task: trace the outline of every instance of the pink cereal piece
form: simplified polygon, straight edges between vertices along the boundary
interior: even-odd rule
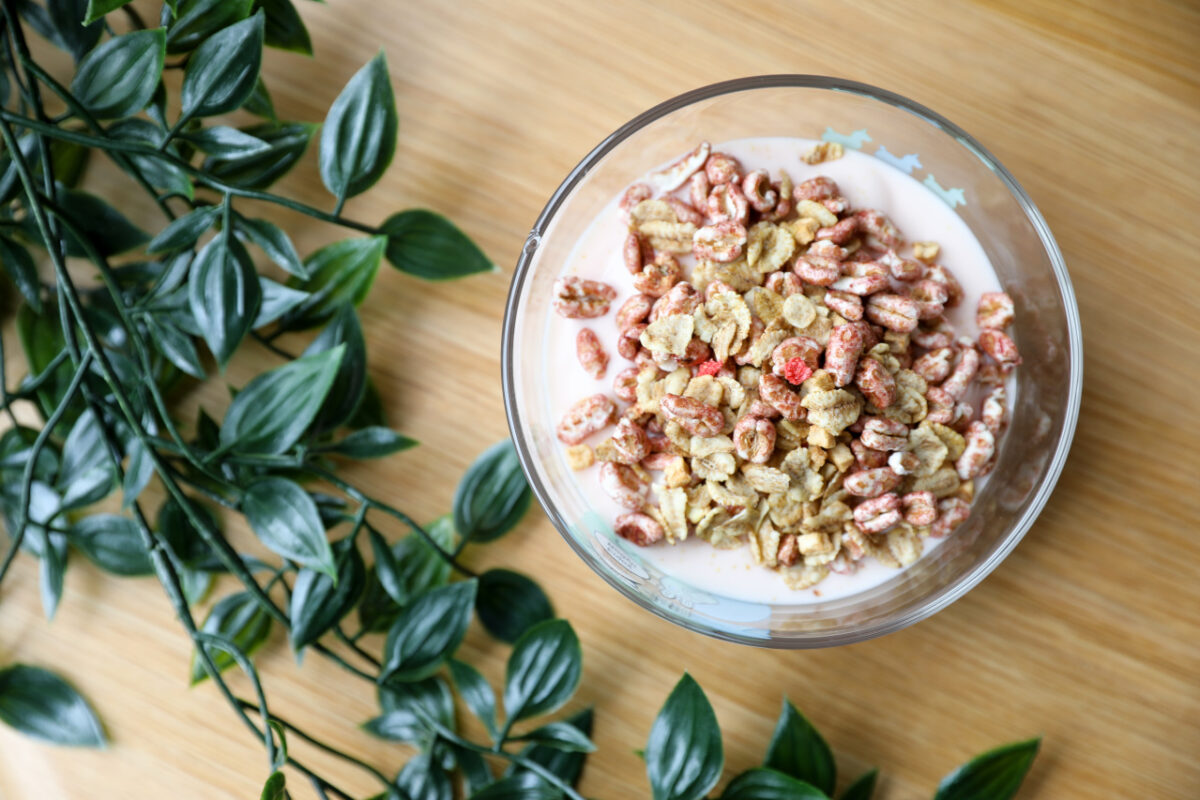
[[[644,264],[646,244],[637,232],[631,231],[626,238],[622,250],[623,261],[628,271],[633,274],[640,272]]]
[[[705,220],[705,215],[690,204],[678,199],[674,197],[666,197],[665,200],[671,207],[675,213],[677,219],[683,223],[690,223],[698,227],[704,224]]]
[[[946,266],[934,264],[927,268],[927,277],[945,285],[948,293],[948,299],[945,304],[946,308],[952,308],[956,306],[962,301],[964,294],[962,287],[950,270]]]
[[[567,445],[581,444],[586,438],[611,424],[616,418],[617,411],[615,403],[604,394],[596,394],[580,400],[567,411],[556,430],[558,438]]]
[[[850,446],[855,457],[857,465],[860,470],[868,470],[882,468],[888,465],[888,453],[868,448],[860,439],[853,439]]]
[[[903,333],[915,330],[919,321],[919,309],[916,302],[900,294],[872,294],[865,309],[865,315],[868,320],[891,330]]]
[[[860,360],[855,376],[855,384],[867,399],[878,409],[888,408],[896,399],[897,389],[896,380],[878,360],[868,357],[864,357]]]
[[[757,464],[767,463],[775,449],[776,431],[774,424],[768,419],[756,416],[744,416],[735,426],[732,436],[736,452],[743,459]]]
[[[702,142],[694,149],[663,170],[649,176],[649,180],[654,189],[661,193],[671,192],[683,185],[691,176],[703,167],[710,154],[710,146],[708,142]]]
[[[928,409],[926,417],[929,421],[947,425],[954,421],[956,399],[942,387],[930,386],[926,392],[926,396]]]
[[[701,363],[696,366],[696,375],[701,376],[716,376],[721,372],[723,365],[720,361],[708,360]]]
[[[939,501],[937,510],[939,515],[930,528],[930,538],[943,538],[948,535],[968,518],[970,511],[969,503],[958,497],[950,497]]]
[[[689,342],[684,354],[677,359],[680,366],[694,367],[706,362],[712,357],[712,351],[709,345],[698,338],[693,338]]]
[[[1001,364],[993,362],[981,364],[974,381],[983,388],[991,388],[1002,385],[1007,381],[1008,377],[1015,369],[1015,364]]]
[[[778,271],[769,274],[765,280],[765,287],[785,298],[793,294],[802,293],[803,285],[799,276],[792,272]]]
[[[576,339],[577,356],[580,364],[587,373],[596,379],[602,378],[606,371],[609,359],[601,344],[598,336],[590,328],[583,328],[578,333]]]
[[[730,285],[720,280],[712,280],[705,289],[704,296],[705,301],[711,300],[719,294],[728,293],[738,293]]]
[[[745,416],[751,416],[774,420],[782,417],[782,414],[775,408],[764,401],[759,396],[751,400],[746,409]]]
[[[556,280],[553,289],[554,299],[553,304],[556,311],[562,316],[570,319],[599,317],[605,315],[617,293],[613,287],[603,282],[572,276],[564,276]]]
[[[766,327],[758,317],[753,317],[751,321],[750,328],[747,336],[741,348],[734,356],[734,362],[738,365],[744,365],[750,363],[752,356],[752,350],[753,346],[761,337],[764,333]]]
[[[693,238],[693,252],[696,258],[719,262],[729,262],[739,258],[746,243],[747,231],[742,223],[732,219],[727,219],[698,229]]]
[[[857,275],[851,274],[843,276],[830,285],[831,290],[862,296],[872,295],[889,288],[890,284],[886,272],[874,262],[855,262],[848,266],[847,273],[861,273]]]
[[[894,250],[888,250],[878,258],[878,262],[887,267],[894,278],[899,281],[908,282],[919,280],[925,276],[927,271],[926,265],[918,260],[899,256]]]
[[[798,546],[798,538],[795,534],[789,533],[783,535],[780,539],[780,543],[776,558],[777,563],[784,567],[789,567],[795,565],[801,556]]]
[[[614,523],[614,532],[619,536],[637,546],[644,547],[654,544],[664,538],[664,533],[660,524],[649,516],[641,513],[629,513],[617,517]]]
[[[707,202],[707,212],[709,220],[715,223],[727,221],[734,221],[744,225],[748,222],[749,214],[749,203],[738,183],[724,183],[716,186],[711,190]]]
[[[1007,334],[1002,331],[993,329],[985,329],[980,332],[978,341],[980,348],[995,361],[1001,364],[1009,364],[1016,365],[1022,362],[1015,343]]]
[[[809,247],[806,255],[829,259],[839,262],[845,261],[849,254],[847,249],[828,239],[814,241]]]
[[[968,425],[965,434],[966,446],[962,454],[955,464],[960,479],[967,480],[980,476],[995,452],[995,437],[983,422],[976,420]]]
[[[759,391],[761,399],[776,410],[785,418],[792,422],[804,420],[808,412],[801,404],[800,396],[790,388],[784,379],[771,374],[765,374],[760,378]]]
[[[689,181],[689,196],[692,207],[703,212],[707,210],[707,203],[711,188],[706,174],[701,170],[692,175]]]
[[[843,487],[849,494],[859,497],[872,498],[892,491],[901,483],[901,477],[887,467],[879,467],[851,473],[845,477]]]
[[[840,196],[840,192],[835,181],[827,176],[817,176],[801,183],[795,187],[793,194],[794,198],[797,203],[803,200],[819,201]]]
[[[867,420],[860,438],[864,445],[872,449],[891,452],[905,449],[908,445],[908,427],[904,424],[895,420],[879,417],[874,417]]]
[[[837,313],[847,320],[854,321],[863,320],[863,306],[861,297],[856,294],[831,289],[826,292],[823,303],[831,310]]]
[[[966,346],[961,350],[959,359],[948,378],[942,383],[941,388],[957,401],[963,396],[979,368],[980,360],[979,352],[972,346]]]
[[[1006,292],[988,292],[982,294],[979,300],[976,318],[979,329],[1003,330],[1013,323],[1014,315],[1014,302]]]
[[[953,348],[947,346],[933,350],[917,358],[912,365],[912,370],[929,384],[938,384],[945,380],[951,372],[954,354]]]
[[[824,199],[819,202],[828,210],[834,214],[839,216],[849,211],[850,207],[849,201],[843,196]]]
[[[853,380],[857,365],[864,346],[864,335],[857,325],[836,325],[832,330],[826,349],[824,367],[832,376],[836,385],[840,387],[846,386]]]
[[[786,377],[784,373],[787,365],[793,359],[800,358],[811,370],[815,370],[819,364],[819,360],[822,349],[820,344],[814,339],[804,336],[797,336],[784,339],[771,353],[772,373],[779,377]]]
[[[820,286],[830,286],[841,276],[841,268],[840,263],[832,259],[817,256],[801,255],[794,260],[793,270],[798,277],[808,283]]]
[[[655,300],[648,295],[639,293],[633,295],[623,303],[616,313],[615,322],[618,330],[623,331],[638,323],[645,322],[653,307]]]
[[[854,216],[859,219],[861,229],[889,249],[895,249],[903,245],[903,240],[895,226],[882,212],[872,209],[864,209],[855,212]]]
[[[601,487],[613,500],[623,507],[635,510],[640,509],[648,491],[648,485],[642,482],[632,467],[628,465],[614,462],[602,462],[599,474]]]
[[[954,343],[954,336],[947,330],[931,327],[930,329],[916,330],[911,333],[911,339],[912,343],[927,350],[933,350],[951,347]],[[944,324],[944,320],[940,321]]]
[[[896,451],[887,456],[887,466],[898,475],[908,475],[914,472],[919,468],[921,463],[919,457],[909,451]]]
[[[973,407],[969,404],[962,401],[956,403],[954,410],[954,416],[949,426],[960,433],[965,433],[968,425],[974,415]]]
[[[659,253],[655,257],[653,262],[644,265],[642,271],[633,277],[632,281],[634,288],[639,292],[654,297],[660,297],[667,293],[681,279],[682,270],[677,260],[670,253]]]
[[[779,198],[778,193],[770,184],[768,173],[764,170],[757,170],[747,173],[742,183],[742,191],[751,207],[757,211],[763,213],[771,211],[776,207]]]
[[[942,316],[949,294],[944,284],[928,279],[915,282],[909,289],[908,294],[918,305],[918,317],[922,320],[934,319]]]
[[[813,370],[800,356],[787,361],[784,367],[784,377],[787,382],[793,385],[799,386],[813,374]]]
[[[647,327],[646,323],[637,323],[626,328],[621,331],[617,341],[617,353],[626,360],[636,360],[641,349],[640,337]]]
[[[899,499],[904,510],[904,520],[915,526],[924,526],[931,525],[938,517],[935,495],[930,491],[909,492]]]
[[[724,417],[718,408],[695,399],[673,394],[665,394],[660,402],[660,407],[668,420],[675,420],[686,431],[693,436],[710,437],[718,435],[724,426]]]
[[[635,183],[626,190],[618,203],[621,214],[627,218],[632,209],[644,200],[650,199],[653,193],[650,187],[643,183]]]
[[[741,171],[740,164],[737,159],[723,152],[713,152],[706,161],[704,167],[705,174],[713,186],[739,181],[741,177]]]
[[[853,515],[855,522],[859,529],[868,534],[876,534],[881,533],[893,527],[901,521],[900,507],[901,503],[900,497],[891,491],[868,500],[864,501],[854,508]]]
[[[779,198],[774,208],[764,213],[764,218],[772,222],[778,222],[786,218],[791,214],[792,208],[792,199],[790,191],[790,183],[785,186],[781,181],[776,181],[771,184],[772,189]]]
[[[618,423],[612,437],[613,449],[617,456],[617,462],[630,465],[640,462],[650,454],[650,444],[646,431],[637,423],[627,418],[623,418]]]
[[[843,245],[850,241],[859,231],[859,219],[852,216],[841,220],[835,225],[818,229],[815,235],[817,240],[827,240],[839,245]]]
[[[635,364],[639,371],[652,367],[656,370],[660,370],[652,353],[647,349],[640,346],[634,357]],[[620,353],[620,341],[618,347]],[[640,330],[638,334],[640,337]]]
[[[636,401],[637,378],[640,370],[635,366],[633,367],[628,367],[618,372],[614,377],[613,390],[617,397],[622,400],[631,403]]]
[[[1005,427],[1007,406],[1007,395],[1006,388],[1002,385],[996,387],[987,395],[982,406],[981,417],[982,423],[996,436]]]
[[[670,452],[660,450],[652,452],[642,460],[641,465],[648,470],[663,471],[667,469],[678,456]]]
[[[663,317],[679,314],[692,314],[701,302],[701,298],[694,287],[685,280],[677,283],[664,295],[654,303],[650,312],[649,321],[653,322]]]

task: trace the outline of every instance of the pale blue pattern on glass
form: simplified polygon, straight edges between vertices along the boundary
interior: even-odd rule
[[[923,167],[917,154],[907,154],[902,157],[898,157],[890,153],[885,146],[881,145],[875,153],[875,157],[893,166],[907,174],[911,175],[914,169]]]
[[[966,204],[964,189],[959,188],[954,188],[946,189],[941,186],[930,172],[923,183],[928,188],[936,194],[942,199],[952,208]]]
[[[857,130],[848,135],[841,134],[830,127],[827,127],[821,138],[825,141],[841,144],[852,149],[861,149],[862,145],[872,140],[865,129]]]

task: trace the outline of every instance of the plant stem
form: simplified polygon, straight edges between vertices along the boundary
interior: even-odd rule
[[[460,737],[435,719],[427,718],[423,720],[433,728],[439,737],[462,748],[483,754],[494,755],[537,774],[545,780],[561,790],[572,800],[585,800],[569,783],[536,762],[517,754],[476,744]]]
[[[382,663],[375,657],[356,643],[356,641],[346,634],[339,624],[334,627],[334,633],[337,638],[350,648],[363,659],[369,663],[377,670],[381,669]]]

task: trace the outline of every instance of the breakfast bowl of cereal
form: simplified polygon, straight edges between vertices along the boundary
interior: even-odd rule
[[[900,96],[865,84],[815,76],[779,75],[729,81],[690,92],[642,114],[605,139],[564,180],[536,222],[516,267],[504,323],[503,378],[511,434],[533,491],[566,541],[591,568],[634,602],[684,627],[723,639],[770,647],[802,648],[851,643],[900,629],[941,610],[982,580],[1021,540],[1048,499],[1067,455],[1080,404],[1082,357],[1078,313],[1064,261],[1042,216],[1016,180],[974,139],[941,116]]]

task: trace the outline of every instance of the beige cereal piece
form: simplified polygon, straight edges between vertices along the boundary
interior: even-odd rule
[[[787,491],[790,485],[790,480],[788,475],[778,469],[759,464],[747,463],[742,466],[742,471],[751,487],[757,491],[768,495]]]
[[[961,457],[966,447],[967,442],[964,436],[948,426],[935,422],[930,422],[930,428],[947,447],[947,460],[954,461]]]
[[[743,385],[737,380],[728,376],[717,376],[716,381],[722,387],[726,404],[731,407],[736,408],[740,407],[745,402],[746,396],[746,391]]]
[[[825,429],[831,436],[835,436],[858,419],[862,410],[862,400],[857,396],[843,389],[835,389],[831,391],[817,391],[808,393],[801,401],[801,405],[808,410],[808,421]]]
[[[928,406],[925,395],[927,384],[919,375],[909,369],[902,369],[894,375],[897,386],[896,398],[890,406],[881,410],[881,414],[887,418],[911,425],[922,421],[928,412]]]
[[[806,163],[813,165],[841,158],[844,154],[844,146],[840,143],[823,141],[817,143],[802,156],[802,160]]]
[[[662,517],[664,529],[668,543],[674,543],[686,540],[688,533],[687,506],[687,494],[682,488],[670,488],[659,492],[659,510]]]
[[[817,307],[808,297],[802,294],[794,294],[787,297],[783,302],[782,315],[787,322],[798,330],[807,328],[814,323],[817,317]]]
[[[913,251],[913,256],[917,259],[929,263],[935,262],[940,253],[940,247],[938,243],[933,241],[919,241],[913,243],[912,247]]]
[[[655,353],[666,353],[677,356],[684,356],[693,334],[695,319],[689,314],[676,314],[661,318],[647,326],[640,336],[640,343]]]
[[[746,261],[748,265],[763,274],[774,272],[782,268],[795,252],[796,241],[790,232],[770,222],[764,220],[757,223],[749,229],[747,236]]]
[[[838,442],[829,452],[829,458],[839,472],[844,472],[854,463],[855,458],[849,446],[842,442]]]
[[[785,300],[778,293],[763,287],[754,287],[745,293],[744,298],[753,315],[769,326],[773,324],[782,317]]]
[[[732,439],[728,436],[720,435],[709,437],[692,436],[690,447],[691,455],[695,457],[703,457],[719,453],[732,453],[735,449]]]
[[[803,246],[811,243],[815,240],[816,234],[821,226],[817,220],[809,217],[804,217],[799,219],[787,222],[781,224],[781,227],[788,231],[793,237],[797,245]]]
[[[933,428],[934,423],[924,421],[918,426],[910,430],[908,435],[909,449],[921,462],[912,472],[915,478],[927,477],[939,469],[949,456],[949,450],[946,444]]]
[[[596,460],[593,450],[588,444],[579,444],[567,447],[565,452],[568,464],[571,469],[577,471],[593,466]]]
[[[691,477],[686,461],[683,457],[676,456],[668,463],[663,476],[664,483],[667,487],[672,489],[685,487],[690,483]]]
[[[905,493],[927,491],[931,492],[940,499],[956,494],[961,482],[957,472],[953,466],[942,466],[930,475],[924,476],[911,476],[906,482]]]
[[[834,225],[838,222],[837,216],[831,212],[823,205],[812,200],[801,200],[797,205],[797,210],[800,217],[813,219],[819,224],[819,228],[824,227],[830,227]]]
[[[902,522],[886,534],[886,544],[887,548],[900,566],[907,566],[920,558],[923,550],[923,544],[921,538],[910,524]]]
[[[657,251],[683,255],[692,253],[693,238],[697,229],[692,223],[687,223],[662,220],[650,220],[638,226],[638,231],[649,243],[652,248]]]
[[[708,405],[719,407],[724,399],[724,387],[711,375],[699,375],[692,378],[682,392],[682,396],[698,400]]]
[[[808,435],[807,440],[810,445],[822,449],[822,451],[833,448],[837,443],[835,436],[821,426],[820,422],[815,418],[813,418],[814,425],[810,429]],[[823,465],[825,456],[823,452],[822,460]]]
[[[810,452],[804,448],[797,448],[790,451],[780,464],[780,468],[790,479],[790,485],[799,492],[799,500],[804,501],[812,500],[820,497],[825,485],[825,481],[819,470],[812,462]]]
[[[736,469],[736,459],[731,453],[713,453],[706,456],[693,456],[691,463],[691,471],[697,478],[721,480],[731,475]]]

